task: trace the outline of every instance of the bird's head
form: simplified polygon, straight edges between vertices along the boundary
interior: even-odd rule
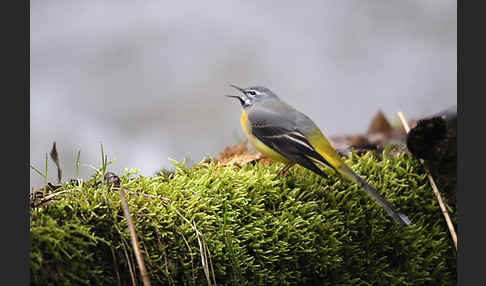
[[[238,95],[227,95],[228,97],[237,98],[240,102],[243,108],[249,107],[258,102],[265,99],[277,97],[272,91],[267,88],[262,86],[258,86],[246,88],[241,88],[234,85],[229,85],[242,93]]]

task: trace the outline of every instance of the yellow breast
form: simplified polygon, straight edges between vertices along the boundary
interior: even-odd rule
[[[252,135],[251,131],[251,127],[248,120],[248,114],[246,110],[243,110],[242,115],[241,113],[240,121],[242,128],[246,135],[249,141],[252,145],[257,150],[264,155],[276,161],[279,161],[285,163],[289,163],[289,160],[281,155],[280,154],[269,147],[267,147],[264,143],[254,136]]]

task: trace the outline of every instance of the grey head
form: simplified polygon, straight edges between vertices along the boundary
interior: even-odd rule
[[[229,85],[242,93],[236,96],[232,95],[227,95],[228,97],[237,98],[240,102],[243,108],[247,108],[264,99],[277,98],[277,97],[272,91],[265,87],[261,86],[257,86],[245,88],[241,88],[234,85]]]

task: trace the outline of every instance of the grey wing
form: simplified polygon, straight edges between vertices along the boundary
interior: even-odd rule
[[[249,111],[248,119],[251,126],[252,134],[265,144],[293,162],[299,164],[308,169],[326,178],[325,173],[314,164],[315,161],[334,169],[313,147],[305,136],[296,125],[300,114],[296,111],[291,109],[281,110],[274,108],[270,109],[261,107]]]

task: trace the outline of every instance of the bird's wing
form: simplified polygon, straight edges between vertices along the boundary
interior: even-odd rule
[[[272,104],[269,109],[264,105],[254,109],[248,113],[248,120],[251,127],[252,134],[266,145],[290,160],[301,165],[322,176],[326,177],[323,171],[313,163],[316,162],[323,164],[337,171],[350,180],[357,183],[374,199],[379,203],[382,208],[399,223],[403,225],[410,225],[410,220],[404,215],[395,210],[391,204],[372,187],[342,162],[329,143],[318,129],[315,125],[308,117],[289,106],[284,104]],[[310,143],[308,137],[310,137],[303,134],[317,134],[317,138],[313,141],[318,141],[315,147]],[[320,155],[319,149],[327,159]]]
[[[261,108],[250,111],[248,115],[248,120],[251,127],[251,133],[266,145],[290,160],[295,163],[299,164],[320,175],[326,177],[325,173],[313,163],[316,162],[329,167],[335,170],[333,166],[318,153],[302,132],[295,127],[295,122],[296,114],[291,112],[285,113],[275,112],[274,109],[270,110],[264,108]]]

